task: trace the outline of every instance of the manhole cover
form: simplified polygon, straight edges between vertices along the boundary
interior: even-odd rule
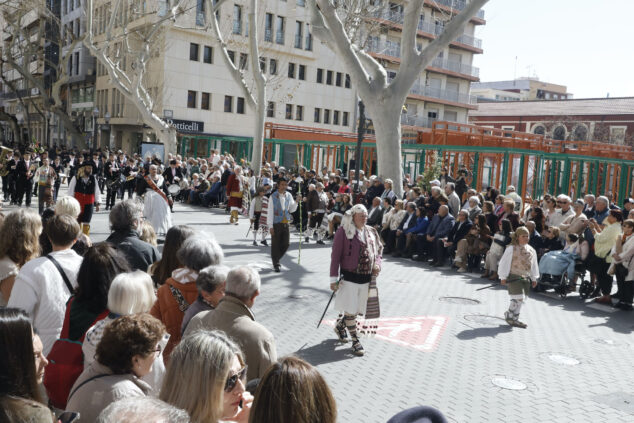
[[[626,347],[630,344],[623,342],[616,341],[612,339],[601,338],[597,338],[593,341],[597,343],[608,346],[617,347]]]
[[[440,296],[439,301],[455,304],[468,305],[476,305],[481,303],[480,301],[475,299],[464,297],[441,297]]]
[[[525,390],[529,387],[526,384],[520,381],[502,376],[497,376],[492,378],[491,377],[491,382],[496,386],[503,389],[512,390]]]
[[[464,318],[465,320],[474,322],[479,324],[486,325],[499,325],[503,323],[506,323],[504,319],[496,316],[482,315],[465,315]]]
[[[547,353],[547,357],[552,361],[558,364],[570,366],[572,366],[580,364],[580,361],[573,357],[555,353]]]

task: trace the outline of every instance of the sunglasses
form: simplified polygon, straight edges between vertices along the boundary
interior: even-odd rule
[[[242,382],[246,381],[246,377],[248,366],[246,366],[239,371],[228,378],[225,384],[224,390],[228,393],[232,392],[236,385],[238,381],[239,380],[244,381]]]

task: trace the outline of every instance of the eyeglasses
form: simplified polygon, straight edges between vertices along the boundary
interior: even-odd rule
[[[228,393],[232,392],[236,385],[238,381],[239,380],[244,381],[242,382],[246,381],[246,377],[248,366],[246,366],[239,371],[228,378],[225,384],[224,390]]]

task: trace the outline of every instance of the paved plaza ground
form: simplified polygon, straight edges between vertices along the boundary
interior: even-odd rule
[[[337,400],[340,422],[362,423],[384,423],[398,411],[417,405],[438,407],[452,422],[634,422],[634,373],[632,362],[634,351],[634,313],[615,311],[607,307],[585,304],[574,295],[563,300],[547,294],[534,295],[524,306],[522,317],[529,329],[510,328],[500,317],[508,304],[508,295],[502,287],[476,291],[489,283],[474,275],[455,273],[447,268],[433,269],[408,260],[386,258],[378,282],[382,316],[376,337],[362,340],[367,356],[359,358],[350,355],[350,346],[337,343],[330,323],[337,315],[331,307],[319,330],[316,325],[330,294],[329,285],[330,245],[302,244],[301,260],[298,264],[298,235],[291,235],[291,247],[282,262],[285,268],[281,274],[272,272],[268,248],[251,246],[252,238],[245,239],[249,221],[243,218],[237,226],[227,224],[229,217],[219,209],[209,210],[176,204],[173,223],[191,225],[201,232],[214,234],[223,247],[227,265],[250,264],[259,267],[263,285],[254,307],[255,317],[275,334],[279,355],[297,354],[315,365],[326,378]],[[108,236],[107,213],[101,210],[93,219],[92,238],[98,241]]]

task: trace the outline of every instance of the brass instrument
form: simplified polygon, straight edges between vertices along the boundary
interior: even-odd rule
[[[27,179],[31,178],[34,174],[34,173],[37,169],[37,164],[35,163],[31,163],[31,164],[26,175]]]
[[[0,146],[0,177],[3,177],[7,176],[10,171],[11,170],[7,167],[8,159],[9,154],[11,154],[13,150],[9,148],[2,146]]]

